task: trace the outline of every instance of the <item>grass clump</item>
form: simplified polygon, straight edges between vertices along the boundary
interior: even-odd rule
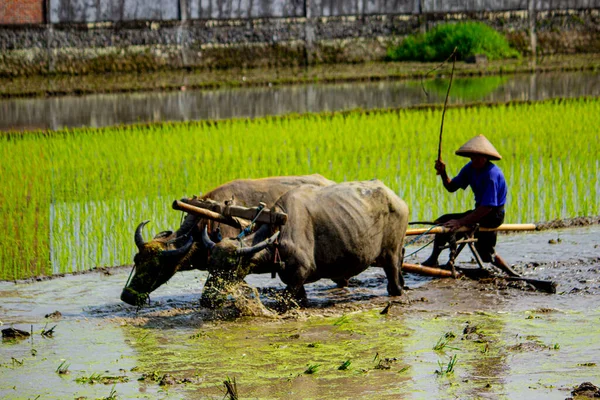
[[[56,370],[55,372],[60,375],[65,375],[70,373],[69,368],[70,364],[67,363],[66,360],[63,360]]]
[[[436,351],[441,351],[447,348],[450,349],[457,349],[452,347],[448,346],[449,343],[454,340],[456,336],[451,332],[447,332],[439,338],[436,344],[433,348]]]
[[[304,372],[304,374],[315,374],[318,370],[320,366],[320,364],[310,364]]]
[[[464,60],[476,55],[484,55],[490,60],[510,58],[520,58],[520,53],[510,47],[506,38],[494,29],[481,22],[461,22],[457,23],[438,25],[427,33],[407,36],[399,46],[388,49],[387,59],[394,61],[442,61],[448,58],[456,47],[457,50],[457,60]]]
[[[445,364],[438,360],[439,369],[434,372],[439,375],[448,375],[453,373],[454,372],[454,368],[457,362],[457,358],[456,354],[451,357],[450,358],[447,364]]]
[[[349,360],[345,360],[338,368],[338,370],[345,370],[349,369],[350,365],[351,365],[351,361]]]

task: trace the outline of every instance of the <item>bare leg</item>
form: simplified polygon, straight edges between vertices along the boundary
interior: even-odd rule
[[[434,241],[432,253],[429,257],[429,258],[422,262],[421,261],[421,265],[432,267],[438,267],[438,258],[442,250],[438,247],[440,247],[437,239],[439,235],[436,235],[436,237]]]
[[[504,259],[497,254],[494,254],[494,255],[491,262],[492,264],[506,273],[510,276],[519,276],[506,262]]]

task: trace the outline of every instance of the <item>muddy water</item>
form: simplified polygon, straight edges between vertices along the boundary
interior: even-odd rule
[[[525,276],[559,282],[556,296],[490,282],[436,280],[407,276],[408,295],[394,299],[387,314],[379,314],[388,303],[383,271],[373,268],[358,276],[347,289],[337,289],[329,280],[307,285],[310,307],[275,318],[242,317],[231,320],[229,311],[212,312],[199,308],[198,303],[205,272],[183,272],[153,294],[151,305],[137,312],[117,299],[130,271],[116,268],[110,275],[98,272],[33,283],[0,283],[0,319],[4,328],[11,327],[34,332],[32,337],[18,341],[3,341],[0,345],[0,398],[104,398],[115,392],[121,398],[225,398],[225,379],[235,379],[240,398],[408,398],[412,399],[449,398],[565,399],[575,385],[588,381],[600,386],[600,225],[500,236],[498,251]],[[259,288],[281,288],[279,281],[266,276],[249,276],[248,283]],[[45,338],[39,333],[56,325],[52,338]],[[457,359],[452,373],[445,373],[453,355]],[[70,374],[55,372],[64,360]],[[463,252],[460,264],[471,264],[470,256]],[[63,315],[59,318],[45,318],[55,310]],[[441,350],[433,350],[435,344],[448,342]],[[337,369],[347,360],[351,363],[346,370]],[[311,366],[315,373],[305,373]]]
[[[447,88],[447,81],[435,80],[425,82],[426,95],[420,81],[389,81],[361,83],[296,85],[267,88],[249,88],[138,93],[106,94],[45,98],[0,100],[0,130],[59,129],[65,127],[89,126],[93,127],[144,122],[178,121],[256,117],[271,115],[362,109],[408,107],[423,104],[443,104]],[[600,96],[600,74],[596,72],[555,72],[527,75],[498,76],[455,79],[449,102],[456,104],[472,102],[502,102],[524,100],[535,101],[561,97]]]

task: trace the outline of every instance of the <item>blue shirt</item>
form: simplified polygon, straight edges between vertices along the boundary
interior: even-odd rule
[[[470,185],[475,196],[475,207],[482,206],[486,206],[497,207],[505,205],[507,193],[506,182],[503,174],[500,168],[489,161],[481,170],[476,170],[472,165],[471,161],[464,166],[456,177],[451,181],[462,189],[466,189]]]

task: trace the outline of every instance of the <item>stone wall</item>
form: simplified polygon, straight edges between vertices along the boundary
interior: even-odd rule
[[[269,18],[301,18],[382,15],[412,15],[438,13],[484,12],[516,11],[527,10],[530,6],[541,11],[570,9],[575,10],[600,8],[600,0],[410,0],[101,0],[37,0],[49,2],[50,23],[76,23],[117,22],[147,20],[162,21],[196,19],[213,20]]]
[[[113,71],[143,71],[173,68],[215,68],[306,65],[317,63],[358,62],[384,59],[388,47],[401,41],[404,36],[417,32],[423,32],[442,22],[473,20],[485,22],[506,35],[514,46],[525,54],[531,51],[531,20],[527,11],[502,11],[497,12],[346,16],[310,18],[274,18],[170,21],[134,21],[113,23],[29,25],[0,28],[0,76],[9,76],[53,73],[76,74]],[[583,10],[541,11],[535,13],[535,29],[538,54],[589,52],[600,52],[600,9]]]

